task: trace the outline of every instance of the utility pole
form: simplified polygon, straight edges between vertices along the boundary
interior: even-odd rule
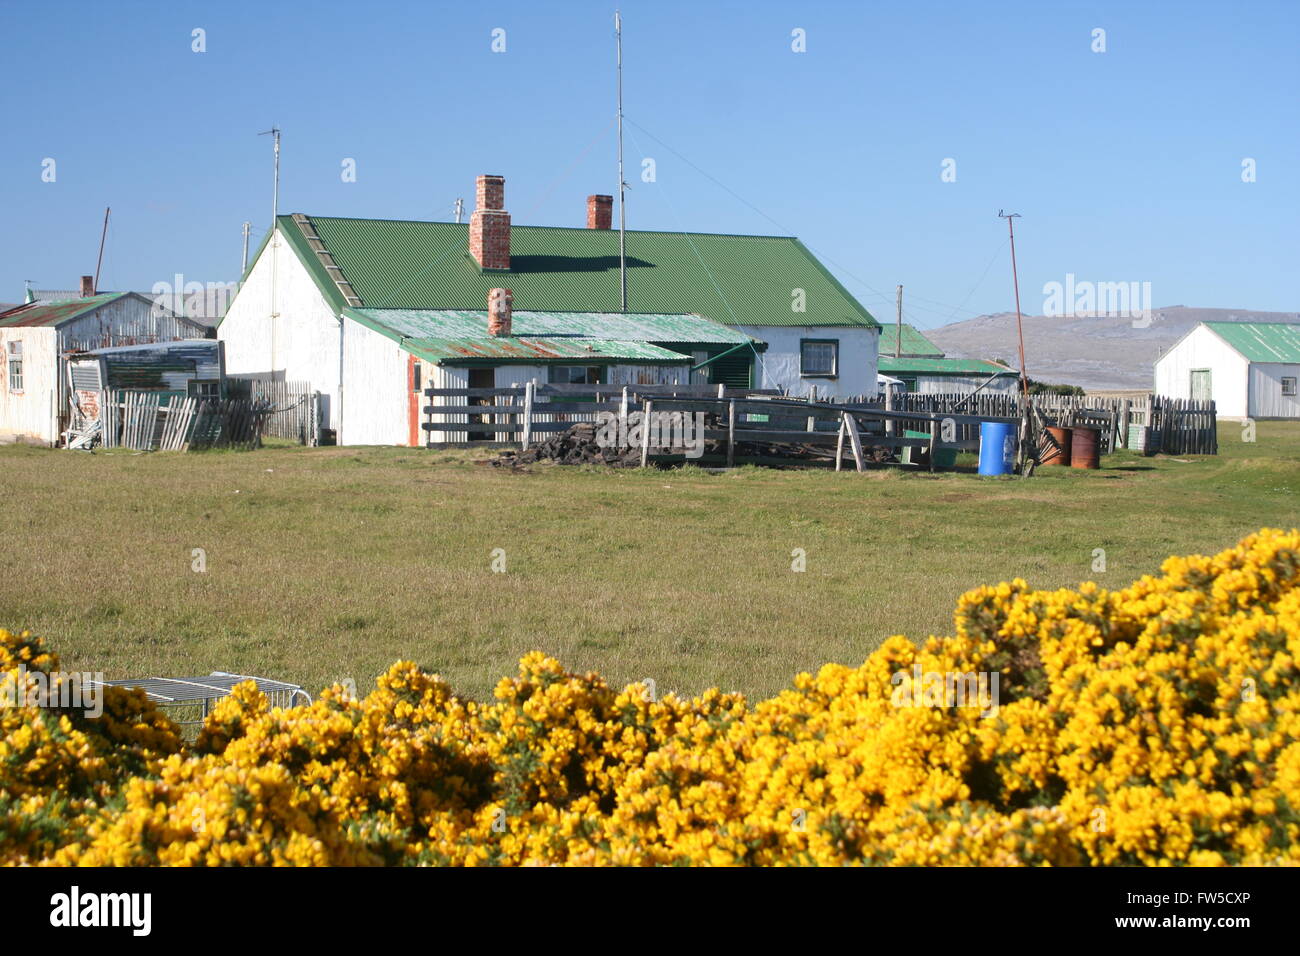
[[[625,235],[625,192],[626,184],[624,176],[623,143],[622,71],[621,32],[621,14],[616,10],[614,19],[616,35],[618,153],[619,209],[620,288],[621,292],[621,311],[626,313],[628,306]]]
[[[242,225],[243,246],[241,272],[241,277],[247,273],[249,241],[251,225],[251,221],[245,221]]]
[[[903,287],[900,283],[897,287],[896,320],[896,341],[895,358],[901,358],[902,321],[903,309],[902,303],[903,299]]]
[[[1017,268],[1015,253],[1013,219],[1021,217],[1018,213],[1006,214],[1000,209],[998,216],[1007,220],[1009,229],[1010,246],[1017,317],[1017,329],[1018,335],[1022,393],[1027,400],[1029,393],[1024,351],[1022,315],[1019,297]]]
[[[106,234],[108,226],[111,207],[106,207],[106,209],[100,243],[94,281],[94,292],[98,292],[101,265],[106,238]]]
[[[455,221],[458,225],[462,222],[463,210],[463,206],[464,202],[462,197],[455,200]]]

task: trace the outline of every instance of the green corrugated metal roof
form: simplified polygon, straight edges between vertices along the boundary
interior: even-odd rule
[[[131,293],[121,292],[117,293],[106,293],[91,297],[51,301],[39,301],[18,307],[0,316],[0,327],[54,327]]]
[[[992,362],[974,359],[942,358],[896,358],[882,354],[878,358],[878,371],[889,375],[912,374],[941,375],[978,375],[991,376],[996,373],[1004,373],[1008,375],[1018,375],[1015,371]]]
[[[1250,361],[1269,363],[1300,363],[1300,325],[1281,323],[1246,323],[1210,321],[1203,323]]]
[[[635,338],[635,334],[649,329],[650,323],[634,321],[632,317],[616,316],[629,321],[614,331],[634,333],[617,339],[584,335],[581,330],[608,331],[595,322],[584,322],[573,314],[535,313],[513,313],[511,336],[500,337],[489,334],[487,312],[444,310],[401,310],[344,308],[343,314],[397,342],[407,351],[429,361],[452,365],[489,361],[499,365],[502,360],[530,363],[631,361],[640,364],[690,364],[690,356]],[[636,320],[655,318],[671,320],[664,325],[678,335],[692,331],[689,318],[700,324],[694,331],[704,335],[703,325],[719,327],[693,316],[637,316]],[[742,344],[750,339],[729,329],[720,330],[726,335],[738,337]]]
[[[903,356],[943,357],[943,352],[912,325],[902,324],[902,345],[901,352]],[[899,338],[898,328],[895,323],[882,324],[879,345],[880,354],[893,356],[897,350],[896,345]]]
[[[731,346],[752,341],[744,333],[696,315],[570,312],[514,311],[512,315],[512,333],[517,336],[544,337],[596,337],[606,340]],[[488,315],[486,311],[464,310],[350,309],[344,309],[345,314],[363,318],[406,337],[479,338],[488,336]]]
[[[560,338],[556,339],[510,336],[506,337],[463,338],[446,339],[430,338],[407,339],[402,344],[406,350],[424,359],[449,365],[466,364],[486,360],[498,365],[504,360],[526,364],[551,363],[576,364],[619,362],[634,362],[638,364],[690,364],[690,357],[648,343],[579,338]]]
[[[482,272],[468,253],[468,224],[438,222],[311,217],[312,226],[366,308],[479,310],[492,287],[510,287],[516,307],[525,310],[618,312],[620,308],[618,232],[609,230],[515,225],[511,231],[512,268],[507,272]],[[650,314],[695,313],[729,325],[805,326],[877,326],[874,319],[796,238],[631,231],[627,233],[628,311]],[[332,305],[340,311],[346,303],[292,216],[279,217],[280,226]],[[792,311],[795,289],[803,289],[806,312]]]

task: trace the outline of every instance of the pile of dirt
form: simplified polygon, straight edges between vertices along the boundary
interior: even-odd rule
[[[581,422],[560,433],[556,433],[542,442],[531,446],[524,451],[508,450],[490,462],[495,467],[518,467],[544,461],[551,461],[565,465],[598,464],[614,467],[634,467],[640,465],[640,449],[605,447],[597,443],[595,435],[597,424],[592,422]]]

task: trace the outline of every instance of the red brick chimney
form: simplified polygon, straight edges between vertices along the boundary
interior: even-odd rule
[[[84,298],[92,297],[96,294],[94,281],[94,277],[89,275],[82,275],[80,281],[80,295]]]
[[[613,197],[609,195],[589,195],[587,199],[587,228],[608,230],[612,228],[612,219]]]
[[[482,270],[510,270],[510,216],[504,209],[504,178],[496,175],[481,175],[477,178],[476,193],[476,207],[471,216],[469,228],[469,251]]]
[[[495,288],[488,292],[488,329],[490,334],[494,336],[510,336],[512,332],[512,293],[511,289]]]

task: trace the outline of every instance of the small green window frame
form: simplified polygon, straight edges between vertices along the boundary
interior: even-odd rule
[[[833,378],[838,377],[839,339],[800,339],[800,373],[802,377]]]

